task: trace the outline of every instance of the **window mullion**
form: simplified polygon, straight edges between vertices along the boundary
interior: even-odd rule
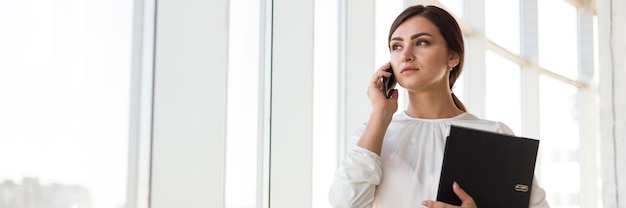
[[[522,103],[523,108],[522,119],[522,135],[533,138],[539,138],[540,134],[539,103],[539,70],[532,67],[538,67],[538,21],[537,0],[520,0],[520,14],[522,15],[520,19],[521,23],[520,45],[521,55],[530,62],[530,64],[522,65]],[[540,166],[539,164],[537,167],[539,173]]]
[[[596,118],[597,112],[597,107],[593,90],[591,87],[579,88],[578,103],[578,116],[581,127],[580,130],[580,143],[581,145],[579,161],[581,165],[580,170],[581,179],[580,207],[597,207],[599,191],[597,185],[598,173],[596,161],[597,157],[597,141],[596,136],[598,119]],[[590,6],[578,8],[578,39],[579,81],[583,82],[586,86],[590,86],[594,75],[594,71],[593,26],[593,15]]]

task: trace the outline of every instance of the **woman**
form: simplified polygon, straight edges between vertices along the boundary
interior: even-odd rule
[[[481,119],[467,112],[464,106],[451,90],[462,69],[464,56],[464,45],[461,31],[457,23],[449,13],[439,7],[417,5],[406,9],[398,16],[391,26],[388,40],[391,57],[390,63],[384,65],[378,69],[372,77],[367,92],[372,108],[368,122],[358,128],[353,137],[357,142],[348,151],[344,160],[338,169],[330,193],[330,202],[335,207],[387,207],[391,208],[416,207],[458,207],[449,204],[433,201],[436,197],[446,136],[451,125],[456,125],[509,134],[514,134],[505,124]],[[390,77],[393,73],[400,85],[408,90],[409,105],[403,112],[396,115],[398,93],[395,89],[388,100],[382,90],[381,78]],[[548,207],[543,189],[534,180],[530,201],[530,207]],[[456,182],[452,188],[462,202],[461,207],[477,207],[472,198]],[[394,72],[386,72],[391,67]]]

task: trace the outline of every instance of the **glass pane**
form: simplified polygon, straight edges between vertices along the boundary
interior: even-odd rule
[[[506,49],[516,54],[519,54],[520,48],[520,17],[519,0],[509,0],[505,1],[499,0],[485,0],[485,31],[487,38]]]
[[[330,207],[328,200],[328,194],[334,175],[337,165],[338,127],[338,108],[339,70],[338,57],[339,9],[339,4],[333,0],[315,0],[314,29],[314,67],[313,140],[312,207]]]
[[[61,207],[84,208],[120,208],[126,206],[129,129],[132,22],[133,2],[120,0],[104,1],[82,1],[60,0],[54,2],[41,0],[0,1],[0,58],[0,98],[0,151],[0,185],[1,207]]]
[[[501,56],[496,54],[489,50],[486,51],[486,110],[486,118],[490,120],[499,121],[504,123],[508,126],[518,135],[522,134],[521,127],[521,81],[520,66]]]
[[[578,159],[580,151],[580,141],[577,102],[577,88],[545,76],[540,76],[540,122],[541,126],[540,133],[540,153],[538,171],[540,182],[547,193],[547,199],[552,207],[579,207],[578,201],[580,189],[580,164]]]
[[[259,93],[259,45],[260,35],[259,26],[260,6],[259,1],[251,0],[231,0],[229,16],[229,44],[227,108],[226,168],[225,173],[225,207],[230,208],[251,208],[256,207],[257,187],[257,151],[259,134],[258,127]]]
[[[577,13],[575,7],[563,0],[542,0],[538,2],[538,20],[539,66],[563,75],[574,80],[578,79],[578,50],[577,43],[578,36],[577,29]],[[558,15],[555,15],[555,11],[558,11]]]

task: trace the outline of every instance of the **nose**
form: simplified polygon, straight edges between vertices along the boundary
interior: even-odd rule
[[[403,51],[402,52],[401,56],[401,60],[405,62],[410,62],[415,60],[415,57],[413,53],[413,48],[411,47],[405,47]]]

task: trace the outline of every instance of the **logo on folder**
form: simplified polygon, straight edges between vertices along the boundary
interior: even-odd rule
[[[516,184],[515,186],[515,190],[519,192],[528,192],[529,188],[527,185],[520,184]]]

